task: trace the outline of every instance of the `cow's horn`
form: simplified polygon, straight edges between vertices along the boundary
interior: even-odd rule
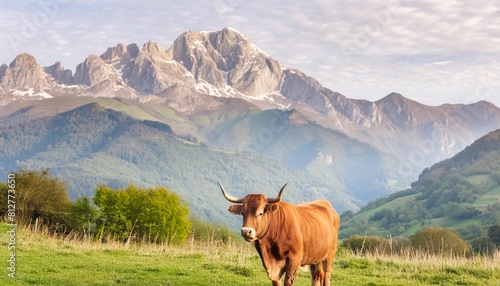
[[[276,198],[272,199],[268,198],[267,201],[269,203],[276,203],[281,201],[282,195],[283,192],[288,183],[286,183],[281,189],[279,192],[278,196]]]
[[[226,199],[231,202],[236,203],[243,203],[244,199],[245,198],[237,198],[230,195],[225,191],[220,182],[218,182],[218,183],[223,194]]]

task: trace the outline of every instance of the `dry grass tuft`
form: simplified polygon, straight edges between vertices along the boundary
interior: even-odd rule
[[[491,256],[474,255],[476,256],[441,254],[442,255],[432,254],[422,250],[417,250],[410,248],[400,249],[397,253],[388,253],[385,251],[377,251],[362,253],[351,252],[351,256],[359,258],[365,258],[371,261],[381,261],[399,264],[410,264],[416,267],[433,267],[437,269],[443,269],[451,267],[455,268],[466,267],[477,267],[490,270],[496,269],[500,269],[500,250],[496,250]]]
[[[47,249],[60,250],[65,248],[69,252],[74,250],[85,251],[131,251],[141,255],[177,257],[200,256],[210,259],[215,259],[223,263],[232,263],[238,265],[245,266],[251,258],[257,256],[252,244],[241,241],[234,241],[231,239],[225,242],[212,239],[208,241],[198,241],[191,237],[187,242],[181,244],[161,243],[151,243],[147,241],[139,242],[125,242],[117,240],[110,236],[97,239],[92,235],[85,232],[83,233],[70,232],[69,234],[59,234],[51,232],[45,225],[38,225],[37,227],[31,226],[18,227],[17,231],[20,238],[20,244],[28,250],[31,246],[35,247],[43,243]]]

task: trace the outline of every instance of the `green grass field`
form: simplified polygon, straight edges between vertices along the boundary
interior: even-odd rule
[[[70,237],[62,238],[39,233],[35,234],[26,229],[17,229],[16,238],[16,279],[8,278],[9,238],[6,226],[2,224],[1,231],[1,271],[0,285],[193,285],[270,285],[257,254],[251,245],[238,240],[227,244],[212,242],[189,241],[181,245],[124,244],[116,242],[104,243],[94,242],[88,239]],[[496,285],[500,285],[500,253],[488,258],[477,257],[468,259],[427,256],[423,254],[409,254],[405,257],[397,256],[363,256],[350,253],[342,248],[335,262],[332,279],[333,285]],[[309,272],[301,271],[296,285],[309,285]]]

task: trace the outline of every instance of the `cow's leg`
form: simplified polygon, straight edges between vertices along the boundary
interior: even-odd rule
[[[288,259],[286,266],[285,276],[285,280],[284,285],[286,286],[290,286],[294,284],[298,275],[298,271],[300,264],[300,260],[298,259]]]
[[[332,251],[324,261],[323,259],[323,268],[325,272],[325,274],[324,281],[322,286],[330,286],[330,282],[331,278],[333,263],[336,253],[336,244]]]
[[[275,286],[280,286],[281,284],[281,280],[283,273],[284,275],[285,269],[281,269],[277,277],[275,277],[271,278],[271,275],[270,277],[268,272],[268,277],[272,280],[272,285]],[[274,279],[276,280],[273,280]]]
[[[323,285],[324,277],[323,265],[321,261],[320,263],[313,265],[310,266],[311,278],[311,286],[321,286]]]

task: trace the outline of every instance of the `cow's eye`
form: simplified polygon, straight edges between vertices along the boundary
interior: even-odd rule
[[[262,216],[263,214],[263,212],[261,212],[260,211],[259,216]]]

